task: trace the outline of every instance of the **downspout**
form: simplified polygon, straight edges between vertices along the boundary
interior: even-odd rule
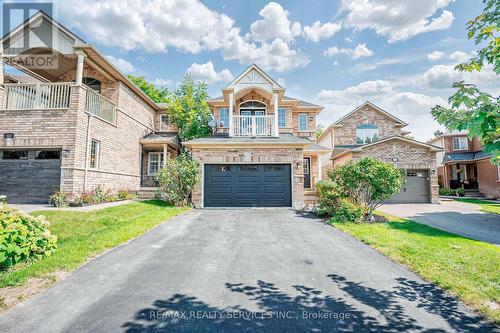
[[[88,169],[89,149],[90,145],[89,147],[90,132],[92,115],[88,113],[88,119],[86,135],[86,144],[85,161],[84,174],[83,187],[83,191],[86,191],[87,180],[88,174]]]

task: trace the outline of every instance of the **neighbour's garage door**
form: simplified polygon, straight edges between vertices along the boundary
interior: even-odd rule
[[[253,164],[218,164],[216,165],[205,165],[204,172],[204,207],[291,207],[291,166],[283,164],[261,164],[257,165]]]
[[[390,203],[430,203],[429,196],[430,191],[429,188],[429,177],[428,170],[406,170],[405,183],[404,183],[401,191],[396,195],[390,199],[385,202]]]
[[[0,194],[7,196],[8,203],[48,203],[49,196],[53,193],[54,188],[60,186],[60,150],[0,150]]]

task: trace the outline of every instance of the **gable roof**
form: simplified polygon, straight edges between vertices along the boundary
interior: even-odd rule
[[[374,110],[379,112],[390,118],[400,125],[401,127],[405,127],[409,124],[405,122],[388,112],[382,109],[369,101],[364,102],[364,103],[357,107],[353,110],[336,121],[326,128],[318,139],[319,140],[320,140],[328,133],[333,129],[333,127],[339,126],[340,122],[348,118],[361,109],[365,106],[369,106],[373,108]]]
[[[224,89],[228,89],[233,88],[235,84],[239,82],[243,77],[253,70],[257,71],[262,76],[273,85],[273,89],[285,90],[284,89],[284,88],[273,79],[270,76],[254,63],[253,63],[228,84]]]
[[[357,152],[361,152],[363,149],[374,146],[391,141],[395,140],[404,142],[424,147],[429,149],[432,151],[444,151],[444,149],[440,147],[423,142],[408,138],[400,136],[395,135],[395,136],[388,137],[384,139],[373,142],[369,144],[361,145],[346,149],[340,152],[335,155],[332,154],[331,159],[335,159],[348,153]]]

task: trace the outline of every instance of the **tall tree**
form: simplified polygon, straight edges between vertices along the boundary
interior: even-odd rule
[[[473,84],[460,81],[453,84],[457,91],[449,99],[450,108],[438,105],[432,108],[431,113],[438,122],[446,126],[450,131],[457,130],[468,130],[470,138],[476,136],[482,141],[485,151],[493,154],[492,162],[500,166],[500,96],[495,96],[481,91]],[[500,26],[500,0],[485,0],[486,5],[481,15],[467,23],[468,39],[474,39],[476,45],[484,45],[484,47],[477,51],[477,55],[465,63],[460,64],[455,67],[456,70],[469,72],[485,70],[487,65],[491,65],[496,74],[500,74],[500,38],[499,34]]]
[[[169,91],[165,88],[158,87],[151,83],[146,80],[144,76],[138,76],[128,75],[128,78],[139,88],[146,94],[154,101],[158,103],[163,103],[168,101]]]
[[[207,123],[213,118],[207,103],[208,98],[206,82],[195,82],[187,73],[177,89],[171,93],[168,102],[170,107],[169,110],[174,122],[179,126],[179,136],[182,141],[189,140],[194,138],[201,137],[211,134],[213,129]]]

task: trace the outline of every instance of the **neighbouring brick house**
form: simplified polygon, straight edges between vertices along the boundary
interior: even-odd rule
[[[110,190],[124,189],[138,191],[141,186],[154,186],[153,175],[167,159],[175,157],[179,149],[175,127],[168,124],[167,106],[156,104],[93,47],[43,13],[38,12],[20,26],[14,29],[1,40],[3,51],[2,60],[30,76],[4,75],[3,62],[0,71],[0,194],[6,194],[10,202],[46,202],[54,187],[75,194],[101,185]],[[24,60],[27,54],[34,59],[42,59],[49,54],[56,62],[58,66],[37,66]],[[32,45],[25,45],[23,40],[27,35]]]
[[[201,162],[202,176],[193,193],[193,201],[197,207],[261,206],[291,206],[300,208],[314,205],[316,201],[315,185],[322,175],[321,156],[329,153],[329,149],[316,144],[316,117],[323,108],[317,105],[286,96],[283,88],[256,65],[251,65],[222,90],[222,96],[210,100],[209,104],[214,116],[214,136],[191,140],[183,143],[191,152],[193,158]]]
[[[320,145],[331,148],[332,153],[328,156],[323,157],[323,165],[328,166],[323,168],[323,178],[327,175],[328,171],[351,160],[366,157],[372,157],[384,161],[392,163],[397,167],[406,170],[405,183],[400,193],[388,201],[391,202],[409,203],[418,202],[428,202],[437,203],[439,193],[436,159],[436,153],[441,152],[442,148],[426,143],[404,137],[409,133],[402,129],[408,124],[370,102],[366,102],[329,126],[317,140]]]
[[[456,189],[463,187],[468,195],[483,195],[490,198],[500,199],[500,167],[491,163],[492,154],[487,153],[483,151],[483,146],[480,140],[476,137],[469,139],[467,131],[456,131],[454,132],[448,132],[431,139],[428,143],[444,148],[444,151],[438,154],[437,162],[438,170],[438,180],[441,187]]]

